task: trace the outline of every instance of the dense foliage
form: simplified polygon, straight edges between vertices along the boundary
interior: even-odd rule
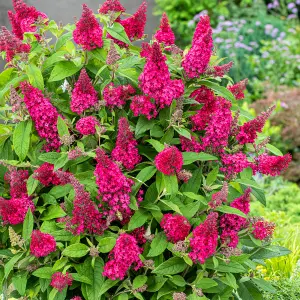
[[[274,225],[260,217],[249,217],[251,198],[266,204],[264,192],[253,178],[253,174],[278,175],[288,166],[291,159],[290,154],[282,155],[261,132],[274,107],[255,118],[239,107],[247,81],[234,84],[226,74],[232,66],[231,62],[220,65],[221,60],[213,54],[212,30],[209,17],[201,17],[193,37],[191,48],[184,52],[174,44],[174,37],[167,16],[163,15],[160,27],[149,44],[144,42],[141,49],[131,44],[135,41],[143,38],[146,19],[146,2],[142,3],[135,14],[126,18],[125,9],[117,0],[106,0],[96,15],[84,4],[81,19],[74,25],[63,26],[47,19],[46,15],[27,5],[21,0],[13,0],[15,12],[9,12],[13,33],[3,27],[0,36],[0,48],[7,61],[6,70],[0,74],[1,129],[1,187],[0,214],[2,219],[0,279],[5,297],[40,299],[176,299],[230,299],[234,295],[243,299],[262,299],[261,291],[276,292],[272,285],[260,278],[253,278],[252,274],[263,260],[288,254],[289,249],[271,244]]]

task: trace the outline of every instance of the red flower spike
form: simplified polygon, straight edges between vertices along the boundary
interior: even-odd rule
[[[96,133],[96,126],[100,126],[100,124],[96,117],[92,116],[88,116],[88,117],[81,118],[76,124],[76,130],[77,130],[83,135],[92,135]]]
[[[247,82],[248,84],[248,80],[247,78],[233,85],[228,87],[228,90],[231,91],[234,96],[235,96],[236,100],[239,100],[244,99],[245,95],[244,96],[244,91],[246,88]]]
[[[64,274],[60,272],[57,272],[52,275],[52,276],[50,285],[54,288],[61,292],[68,286],[71,286],[73,281],[72,275],[67,272]]]
[[[30,250],[31,254],[35,256],[36,257],[43,257],[48,256],[48,255],[56,250],[56,242],[53,236],[49,234],[44,233],[38,230],[34,230],[31,235]]]
[[[155,33],[154,38],[160,43],[162,43],[169,46],[175,43],[175,36],[170,26],[169,21],[167,17],[166,13],[163,13],[160,25],[160,29]]]
[[[174,146],[172,146],[165,149],[161,152],[155,157],[155,164],[157,169],[161,172],[166,175],[174,175],[181,170],[181,169],[183,165],[183,157],[182,153]]]

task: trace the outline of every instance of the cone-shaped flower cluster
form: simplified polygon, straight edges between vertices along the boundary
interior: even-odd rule
[[[88,116],[88,117],[81,118],[76,124],[76,130],[77,130],[83,135],[88,135],[95,134],[96,132],[96,126],[100,126],[100,124],[96,117],[92,116]]]
[[[60,185],[60,181],[58,177],[54,171],[54,165],[49,163],[43,163],[41,166],[34,171],[34,178],[41,182],[44,186],[55,185]]]
[[[9,31],[6,27],[2,26],[2,28],[0,34],[0,51],[5,51],[6,53],[6,58],[7,62],[9,62],[13,59],[16,54],[27,53],[31,52],[30,51],[31,46],[27,44],[23,44],[22,41],[11,33]]]
[[[107,277],[112,280],[118,279],[123,280],[125,277],[128,270],[132,267],[136,271],[141,268],[143,264],[139,256],[143,250],[139,247],[135,238],[128,234],[124,233],[119,236],[116,242],[116,244],[112,251],[108,254],[110,259],[105,265],[103,275]]]
[[[205,221],[194,229],[192,233],[194,235],[190,239],[190,243],[191,251],[188,256],[196,263],[198,262],[204,264],[207,258],[211,257],[216,251],[217,246],[218,242],[218,229],[217,225],[218,215],[216,212],[211,212],[207,217]]]
[[[253,229],[252,233],[255,238],[261,240],[267,240],[271,238],[275,229],[275,224],[264,220],[258,220],[252,224]]]
[[[229,89],[235,97],[237,101],[238,100],[244,99],[245,95],[244,94],[245,89],[246,91],[246,86],[248,82],[248,79],[245,79],[233,85],[228,87],[228,91]]]
[[[125,12],[125,8],[123,7],[119,1],[120,0],[106,0],[100,7],[98,11],[99,11],[100,14],[108,14],[114,12],[121,12],[119,13]],[[118,21],[120,20],[120,17],[119,17],[115,20]]]
[[[230,179],[235,177],[238,173],[242,172],[246,167],[252,166],[252,164],[248,162],[247,157],[243,152],[238,152],[234,154],[225,154],[221,156],[222,165],[223,166],[219,169],[226,174],[225,175],[226,179]]]
[[[198,77],[205,72],[208,66],[212,52],[213,46],[212,33],[212,29],[210,25],[210,21],[208,16],[202,16],[200,19],[193,37],[192,46],[188,53],[184,58],[182,65],[185,71],[189,78],[194,78]]]
[[[258,157],[256,161],[257,161],[258,166],[257,168],[260,173],[267,175],[274,176],[278,176],[283,171],[287,168],[292,159],[291,155],[287,154],[283,156],[272,156],[265,154],[263,154]]]
[[[30,250],[31,254],[36,257],[44,257],[48,255],[56,250],[56,242],[53,236],[49,234],[44,233],[38,230],[34,230],[31,235]]]
[[[12,26],[12,30],[15,36],[20,39],[23,40],[23,36],[25,32],[35,32],[36,28],[35,24],[38,20],[39,19],[45,19],[49,18],[43,13],[39,11],[34,7],[33,6],[29,6],[22,0],[13,0],[13,5],[15,12],[14,14],[12,11],[8,11],[8,16],[10,20]],[[36,37],[39,38],[38,34]]]
[[[100,205],[103,210],[105,214],[110,216],[110,218],[115,219],[117,215],[122,218],[124,215],[128,215],[131,211],[129,207],[130,201],[130,196],[131,188],[134,182],[130,179],[126,178],[121,171],[117,164],[112,161],[105,153],[102,149],[97,149],[96,154],[97,154],[96,158],[97,162],[96,168],[94,174],[96,177],[96,182],[98,186],[99,195],[103,203]],[[107,207],[103,205],[106,203]]]
[[[161,152],[155,157],[155,164],[158,170],[164,174],[167,175],[173,175],[180,171],[182,167],[183,163],[183,156],[181,152],[174,146],[172,146],[165,149]]]
[[[18,198],[24,196],[22,195],[27,195],[27,191],[26,182],[29,177],[28,171],[26,170],[18,170],[14,168],[10,169],[7,173],[6,172],[4,178],[7,183],[9,183],[10,187],[10,196],[13,198]]]
[[[158,112],[157,112],[155,104],[152,102],[150,97],[148,96],[147,96],[138,95],[133,97],[130,106],[130,108],[133,112],[134,116],[144,115],[148,120],[149,120],[156,117]]]
[[[208,72],[209,76],[210,74],[214,76],[215,77],[222,77],[229,72],[232,66],[233,66],[233,62],[231,60],[229,63],[222,65],[215,66],[213,67],[213,71],[210,71]]]
[[[167,17],[166,13],[163,13],[160,25],[160,29],[155,33],[154,38],[160,43],[162,43],[166,45],[171,45],[175,43],[175,36],[170,26],[169,21]]]
[[[82,69],[78,80],[76,83],[74,88],[72,92],[71,106],[71,110],[79,115],[89,108],[90,108],[95,105],[98,101],[97,91],[95,89],[85,69]]]
[[[228,183],[226,182],[224,182],[222,188],[219,192],[215,193],[212,196],[212,200],[207,204],[211,207],[210,208],[214,209],[221,205],[222,205],[222,203],[227,201],[228,193]]]
[[[126,169],[131,170],[141,161],[141,157],[138,152],[137,146],[137,142],[134,138],[133,132],[130,129],[129,124],[127,119],[123,117],[119,119],[118,126],[118,133],[116,142],[116,146],[113,150],[111,154],[113,159],[118,162],[121,162]]]
[[[161,108],[166,106],[170,106],[173,100],[180,97],[184,91],[184,86],[182,80],[171,80],[170,75],[166,61],[166,56],[162,54],[160,47],[158,43],[154,43],[152,48],[147,49],[151,52],[146,56],[146,63],[144,69],[139,78],[140,83],[140,87],[145,94],[155,99],[156,104]]]
[[[130,85],[122,85],[115,87],[113,83],[109,83],[104,89],[103,94],[104,101],[105,99],[106,106],[112,109],[116,107],[120,108],[124,106],[126,104],[126,100],[137,91]]]
[[[86,4],[83,4],[83,11],[82,15],[80,19],[76,24],[76,28],[73,32],[73,36],[74,40],[77,44],[81,45],[84,50],[92,50],[96,48],[100,48],[103,46],[102,33],[102,29],[100,25],[94,15],[91,9],[88,8]]]
[[[166,235],[168,240],[173,243],[177,243],[179,241],[183,241],[188,235],[190,231],[191,227],[191,226],[187,219],[183,216],[179,215],[165,214],[162,219],[160,225],[163,229]]]
[[[44,147],[46,151],[58,150],[60,146],[60,142],[57,129],[57,124],[58,114],[57,110],[51,103],[49,99],[45,98],[40,90],[32,86],[28,82],[24,82],[20,84],[23,95],[24,93],[24,101],[31,117],[34,122],[37,131],[40,137],[46,139],[47,144]]]
[[[72,275],[67,272],[64,274],[60,272],[57,272],[52,275],[52,276],[50,285],[54,288],[61,292],[68,286],[71,286],[73,281]]]

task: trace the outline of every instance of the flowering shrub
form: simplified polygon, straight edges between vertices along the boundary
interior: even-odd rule
[[[191,49],[184,52],[176,46],[166,15],[162,16],[162,24],[150,43],[143,43],[141,49],[131,44],[136,40],[143,38],[146,19],[146,2],[142,4],[135,14],[126,18],[125,9],[117,0],[107,0],[96,15],[84,4],[81,19],[74,25],[58,25],[20,0],[14,0],[14,23],[21,24],[26,20],[20,35],[2,29],[0,46],[7,61],[7,66],[0,76],[0,98],[2,106],[1,143],[1,169],[2,177],[0,207],[1,223],[0,278],[5,296],[37,299],[219,299],[230,299],[234,295],[244,299],[260,294],[260,290],[274,291],[273,287],[262,280],[246,275],[265,259],[288,254],[288,249],[270,244],[275,225],[259,217],[249,217],[251,199],[265,203],[264,192],[251,176],[258,173],[275,176],[287,167],[291,158],[289,154],[276,156],[280,152],[261,137],[261,131],[273,108],[253,119],[239,107],[246,81],[233,84],[227,74],[232,63],[218,65],[219,59],[213,56],[213,40],[209,17],[201,17],[193,37]],[[228,88],[218,84],[221,80],[228,83]]]

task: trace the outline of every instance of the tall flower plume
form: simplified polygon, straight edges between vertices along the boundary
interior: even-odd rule
[[[84,50],[92,50],[96,48],[100,48],[103,46],[102,33],[102,29],[100,25],[94,15],[91,9],[89,9],[87,5],[83,3],[83,11],[82,15],[80,19],[76,24],[76,28],[73,32],[73,36],[74,40],[77,44],[81,45]]]
[[[22,92],[24,95],[24,101],[31,117],[35,125],[35,127],[40,137],[46,140],[45,150],[48,151],[54,150],[58,150],[60,146],[60,142],[58,133],[57,128],[57,124],[58,114],[57,110],[51,103],[49,99],[45,98],[42,92],[38,89],[32,86],[26,82],[22,82],[20,85]]]
[[[6,172],[4,176],[4,180],[10,185],[10,196],[13,198],[18,198],[27,195],[27,188],[26,184],[28,177],[29,179],[29,174],[27,170],[18,170],[15,168],[10,168],[8,172]]]
[[[231,91],[234,96],[235,96],[236,100],[239,100],[244,99],[245,95],[244,96],[244,91],[246,88],[247,82],[248,84],[248,80],[247,78],[235,84],[228,87],[228,90]]]
[[[258,167],[257,167],[259,172],[263,174],[273,176],[277,176],[281,174],[288,166],[292,159],[292,157],[289,153],[283,156],[272,156],[265,154],[260,155],[256,160]]]
[[[73,281],[72,275],[71,274],[67,272],[64,274],[60,272],[57,272],[52,275],[50,285],[54,288],[61,292],[68,286],[71,286]]]
[[[56,250],[56,242],[53,236],[49,234],[45,233],[42,232],[38,230],[34,230],[31,235],[30,250],[31,254],[35,256],[36,257],[44,257],[48,255]]]
[[[212,195],[212,199],[208,204],[210,208],[214,209],[221,205],[222,205],[222,203],[227,201],[228,193],[228,183],[226,182],[224,182],[222,188],[219,192],[217,192]]]
[[[151,52],[146,55],[146,63],[143,71],[139,77],[140,87],[145,94],[155,99],[155,101],[160,108],[171,105],[173,99],[179,98],[184,92],[184,86],[182,80],[171,80],[170,75],[166,61],[166,56],[162,54],[159,44],[156,41],[151,48],[146,49]]]
[[[120,0],[106,0],[100,7],[98,11],[101,14],[106,14],[119,12],[121,13],[125,12],[125,8],[123,7],[119,1]],[[120,16],[117,17],[116,21],[120,21]]]
[[[167,175],[173,175],[180,171],[182,167],[183,163],[183,156],[181,152],[174,146],[172,146],[165,149],[161,152],[155,157],[155,164],[158,170],[164,174]]]
[[[82,69],[78,80],[76,83],[74,88],[72,92],[71,103],[71,110],[79,115],[89,108],[90,108],[95,105],[98,101],[98,99],[97,92],[93,86],[92,82],[87,73],[85,69]]]
[[[123,232],[118,238],[115,246],[109,254],[110,260],[105,264],[104,269],[103,275],[107,277],[112,280],[118,279],[123,280],[125,277],[128,270],[132,267],[136,271],[141,268],[143,264],[139,256],[142,253],[143,249],[138,246],[136,239],[132,236]]]
[[[154,37],[159,43],[163,43],[166,45],[173,45],[175,42],[175,36],[170,26],[168,18],[166,14],[167,13],[163,13],[160,25],[160,29],[155,33]]]
[[[50,184],[55,185],[60,185],[60,181],[58,177],[54,171],[54,165],[46,162],[47,163],[44,163],[38,168],[34,171],[33,177],[39,181],[45,186],[49,186]]]
[[[130,106],[130,108],[133,112],[134,116],[144,115],[148,120],[149,120],[156,117],[158,112],[157,112],[155,104],[152,102],[150,97],[149,96],[137,95],[133,97]]]
[[[189,78],[194,78],[198,77],[205,72],[208,66],[212,52],[213,45],[212,34],[212,29],[210,25],[209,16],[202,16],[196,28],[193,39],[191,48],[187,54],[184,58],[182,65],[185,71]]]
[[[108,107],[112,109],[115,107],[121,108],[122,107],[126,104],[126,100],[137,91],[130,85],[121,85],[116,87],[115,88],[114,83],[111,82],[104,88],[103,93],[103,97],[105,102]]]
[[[34,7],[33,6],[29,6],[22,0],[13,0],[13,5],[15,12],[14,14],[12,11],[8,11],[8,16],[10,20],[12,26],[12,30],[16,37],[22,40],[23,40],[23,36],[25,32],[35,32],[36,30],[36,26],[35,24],[39,18],[41,19],[45,19],[49,18],[43,13],[39,11]],[[36,37],[39,38],[38,34]]]
[[[127,119],[123,117],[119,119],[118,126],[118,133],[116,142],[116,146],[111,153],[112,157],[115,161],[121,162],[124,167],[129,170],[132,170],[142,159],[138,152],[137,146],[137,142],[134,138],[133,132],[130,129],[129,124]]]

